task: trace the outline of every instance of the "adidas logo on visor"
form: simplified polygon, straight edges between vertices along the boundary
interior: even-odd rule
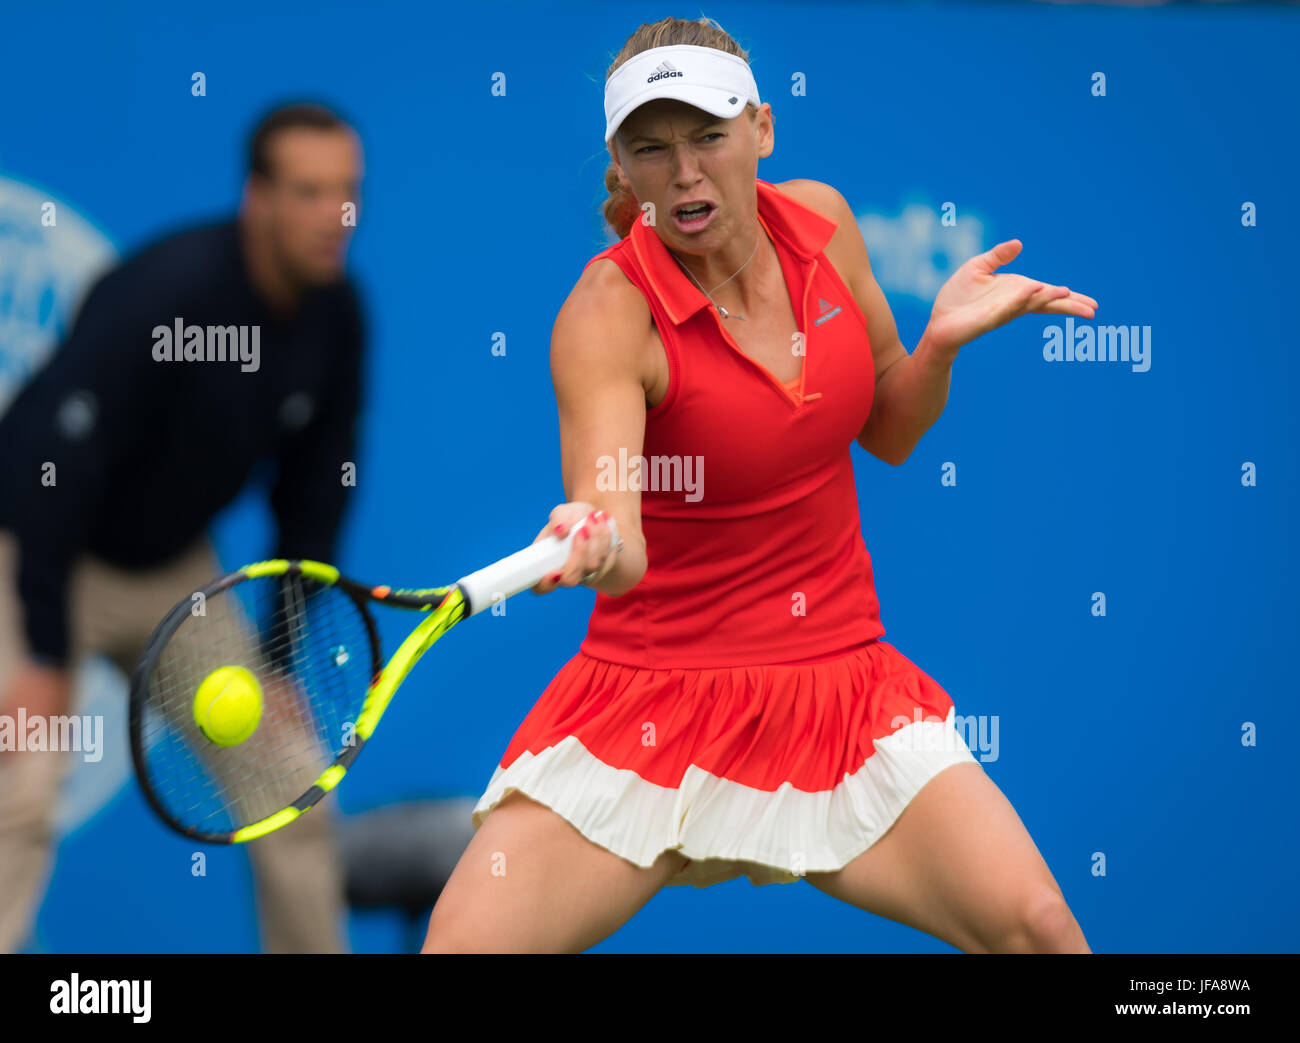
[[[646,83],[652,83],[661,79],[673,77],[682,77],[685,75],[676,69],[671,63],[665,60],[656,67],[653,74],[647,78]]]

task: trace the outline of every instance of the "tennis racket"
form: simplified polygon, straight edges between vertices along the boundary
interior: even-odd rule
[[[155,629],[132,676],[129,713],[132,759],[148,802],[164,823],[188,838],[214,844],[236,844],[262,837],[293,822],[338,785],[370,738],[399,686],[428,649],[457,623],[533,585],[562,568],[585,518],[562,538],[552,535],[446,586],[412,591],[369,586],[344,577],[331,565],[305,560],[271,560],[248,565],[221,577],[177,604]],[[374,602],[415,611],[424,616],[385,663],[370,607]],[[608,517],[612,547],[619,544],[616,524]]]

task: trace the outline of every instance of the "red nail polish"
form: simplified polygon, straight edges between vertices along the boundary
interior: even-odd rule
[[[567,526],[563,523],[557,525],[555,531],[556,535],[562,536],[566,533]]]
[[[588,537],[588,533],[585,528],[578,531],[575,539],[584,539]]]
[[[558,583],[562,576],[562,572],[557,572],[549,578],[552,583]]]

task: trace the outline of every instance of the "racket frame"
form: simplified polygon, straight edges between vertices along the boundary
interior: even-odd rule
[[[397,690],[426,651],[451,627],[502,599],[532,587],[567,561],[573,542],[586,523],[585,518],[571,528],[563,538],[552,535],[465,576],[450,586],[412,590],[362,584],[342,575],[335,566],[306,559],[274,559],[253,563],[217,578],[199,592],[206,598],[221,594],[243,581],[276,576],[304,576],[326,586],[336,586],[352,598],[365,622],[372,649],[372,676],[354,726],[353,740],[296,801],[260,821],[232,831],[202,831],[178,822],[166,809],[150,781],[142,732],[149,684],[164,647],[192,611],[194,593],[179,601],[154,630],[131,677],[129,730],[132,759],[148,804],[169,827],[190,839],[213,844],[237,844],[256,839],[287,825],[312,807],[339,784],[374,731]],[[429,614],[403,640],[389,659],[383,663],[378,633],[368,607],[370,601]],[[614,519],[606,515],[613,548],[622,545]]]
[[[200,591],[205,601],[243,582],[266,577],[305,577],[340,589],[354,602],[365,624],[371,647],[371,677],[362,707],[354,723],[353,740],[298,799],[264,819],[232,831],[203,831],[176,820],[155,790],[148,771],[143,728],[149,685],[163,649],[192,612],[193,593],[177,603],[157,626],[133,672],[130,688],[129,731],[132,760],[148,804],[169,827],[187,838],[211,844],[240,844],[277,830],[307,811],[338,785],[369,739],[396,691],[423,654],[449,628],[466,617],[463,594],[457,585],[419,590],[394,590],[385,586],[369,587],[341,575],[335,566],[304,559],[274,559],[253,563],[217,578]],[[377,628],[367,605],[371,601],[430,614],[411,631],[387,662],[383,662]],[[448,612],[433,614],[450,601]]]

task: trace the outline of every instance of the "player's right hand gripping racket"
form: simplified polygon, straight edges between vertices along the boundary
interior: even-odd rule
[[[552,535],[444,587],[416,590],[371,587],[341,576],[334,566],[310,561],[273,560],[251,564],[219,578],[176,605],[155,630],[132,676],[130,703],[130,736],[134,765],[150,805],[169,826],[194,840],[225,845],[253,840],[291,823],[337,786],[374,731],[393,695],[421,656],[456,623],[535,584],[564,565],[582,521],[561,539]],[[385,663],[369,605],[374,601],[426,614]],[[613,546],[620,542],[613,518],[608,518]]]

